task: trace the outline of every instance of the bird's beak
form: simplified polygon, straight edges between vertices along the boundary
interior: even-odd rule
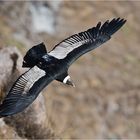
[[[68,85],[75,87],[75,86],[74,82],[70,79],[68,79],[66,83]]]

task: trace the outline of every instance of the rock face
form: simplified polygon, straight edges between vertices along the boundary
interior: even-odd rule
[[[0,121],[0,138],[3,139],[10,139],[8,138],[13,139],[21,139],[13,128],[5,124],[5,123],[1,118]]]
[[[43,96],[40,94],[33,104],[24,111],[23,112],[9,117],[5,117],[4,119],[0,119],[1,123],[0,128],[1,126],[1,135],[4,135],[4,132],[6,135],[7,130],[9,134],[9,126],[11,130],[11,132],[7,137],[7,135],[0,137],[3,138],[14,138],[12,139],[19,138],[16,136],[19,136],[25,138],[41,139],[44,138],[50,138],[54,135],[53,134],[49,128],[47,128],[44,122],[46,121],[46,109]],[[4,48],[0,50],[0,77],[1,97],[1,102],[2,100],[13,83],[17,78],[23,71],[21,67],[22,61],[22,57],[19,51],[14,47],[7,47],[9,48]],[[13,134],[11,134],[13,130],[14,131]]]
[[[7,94],[3,92],[8,92],[6,91],[10,90],[9,89],[11,85],[12,80],[14,81],[16,79],[20,72],[22,59],[20,52],[14,47],[10,47],[12,48],[4,48],[0,50],[0,80],[1,96],[2,98]],[[5,94],[3,96],[3,93]]]

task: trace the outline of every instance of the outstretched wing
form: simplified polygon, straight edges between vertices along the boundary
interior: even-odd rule
[[[114,19],[109,22],[110,21],[106,21],[102,26],[100,21],[97,25],[97,26],[80,33],[72,35],[72,36],[64,40],[54,47],[52,51],[49,52],[49,55],[51,55],[59,59],[64,59],[68,64],[69,65],[82,55],[87,52],[92,50],[96,48],[102,44],[110,39],[112,34],[113,34],[117,31],[123,26],[126,21],[126,20],[118,18],[116,20],[114,17]]]
[[[40,69],[36,66],[35,66],[20,76],[15,83],[4,100],[3,102],[0,106],[0,117],[11,115],[22,111],[35,100],[38,95],[43,88],[50,83],[53,79],[53,78],[45,73],[46,72]]]

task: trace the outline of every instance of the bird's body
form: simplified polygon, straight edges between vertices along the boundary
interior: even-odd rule
[[[71,64],[75,61],[82,55],[98,47],[110,39],[112,34],[113,34],[123,26],[126,21],[126,20],[118,18],[110,21],[106,21],[102,26],[100,21],[97,25],[97,26],[87,30],[87,31],[76,34],[75,34],[64,40],[58,44],[49,52],[47,52],[45,45],[42,43],[37,45],[33,47],[28,51],[24,57],[23,66],[23,67],[27,67],[30,68],[30,69],[19,77],[10,90],[8,94],[5,98],[3,102],[0,106],[0,117],[11,115],[15,114],[22,111],[33,102],[41,91],[43,89],[51,82],[55,80],[62,82],[66,84],[74,86],[73,82],[71,80],[69,75],[68,74],[68,70]]]
[[[64,78],[68,75],[66,74],[68,69],[68,65],[62,60],[60,60],[48,54],[45,54],[41,59],[39,63],[38,65],[37,63],[38,68],[39,68],[45,71],[47,76],[51,75],[52,79],[58,79],[56,80],[61,81],[61,79],[64,80],[64,79],[60,77],[63,77],[64,74],[65,76]]]

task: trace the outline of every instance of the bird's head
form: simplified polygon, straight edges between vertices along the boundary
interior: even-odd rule
[[[68,75],[64,78],[63,83],[74,87],[75,87],[75,85],[73,81],[71,79],[69,75]]]

